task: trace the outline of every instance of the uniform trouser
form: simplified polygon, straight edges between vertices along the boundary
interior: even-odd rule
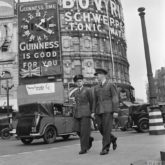
[[[105,113],[101,114],[97,114],[96,117],[96,121],[98,125],[98,128],[102,136],[102,150],[107,150],[109,151],[111,141],[115,138],[114,135],[111,134],[112,128],[113,119],[113,115],[110,113]]]
[[[89,149],[90,137],[91,139],[90,135],[91,129],[91,124],[90,117],[84,117],[76,119],[77,125],[78,123],[78,127],[77,134],[79,135],[80,139],[81,150],[87,150]]]

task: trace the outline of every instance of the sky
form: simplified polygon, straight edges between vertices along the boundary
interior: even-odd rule
[[[130,65],[129,71],[131,84],[135,89],[135,97],[138,98],[142,99],[146,102],[147,101],[146,94],[146,85],[148,82],[146,64],[143,41],[142,32],[141,22],[138,10],[139,7],[144,7],[145,9],[145,20],[147,32],[148,41],[150,53],[150,56],[152,67],[153,76],[155,76],[155,72],[156,70],[162,68],[160,67],[165,67],[165,54],[164,56],[165,48],[165,20],[163,16],[165,16],[165,0],[121,0],[122,5],[123,9],[125,25],[126,36],[127,46],[127,55],[128,61]]]
[[[142,99],[146,102],[147,101],[146,90],[146,85],[148,82],[146,64],[143,41],[141,23],[139,14],[137,10],[139,7],[143,7],[146,9],[145,20],[147,32],[150,55],[152,67],[153,76],[155,76],[155,72],[156,70],[162,68],[160,67],[165,67],[165,54],[164,56],[165,49],[165,45],[163,41],[165,40],[165,19],[163,19],[163,16],[165,16],[165,0],[120,0],[122,4],[124,16],[126,36],[127,46],[127,55],[128,61],[130,65],[129,71],[131,84],[135,89],[135,97],[138,98]],[[22,2],[28,0],[19,0]]]

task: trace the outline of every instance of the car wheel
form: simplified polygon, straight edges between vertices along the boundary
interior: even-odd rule
[[[26,145],[31,144],[31,143],[33,140],[33,138],[21,138],[19,139],[23,142],[22,143]]]
[[[11,137],[10,133],[10,129],[8,128],[4,128],[1,132],[1,138],[5,140],[5,139],[9,139]]]
[[[122,131],[127,131],[127,128],[123,127],[119,129]]]
[[[56,139],[56,131],[54,127],[50,126],[48,126],[45,131],[43,138],[45,143],[48,144],[53,143]]]
[[[69,135],[64,135],[61,137],[65,140],[69,140],[67,139],[71,136]]]
[[[142,131],[138,130],[140,129],[136,127],[132,128],[137,132],[138,132],[138,133]]]
[[[138,122],[138,128],[140,132],[145,133],[149,131],[149,120],[146,118],[141,118]]]

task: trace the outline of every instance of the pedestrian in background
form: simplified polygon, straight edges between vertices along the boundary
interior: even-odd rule
[[[110,83],[109,82],[106,78],[107,72],[106,70],[99,68],[100,69],[96,69],[96,73],[94,74],[98,80],[100,82],[99,83],[94,89],[94,100],[92,117],[94,117],[94,113],[95,115],[96,120],[98,127],[98,128],[102,136],[102,149],[100,153],[100,155],[104,155],[109,153],[110,143],[114,144],[113,145],[113,149],[115,150],[117,146],[116,140],[118,139],[113,135],[111,134],[113,122],[113,115],[116,116],[117,116],[118,108],[119,104],[118,93],[116,88],[114,84]]]
[[[78,153],[81,154],[85,154],[92,146],[92,142],[94,139],[94,138],[90,136],[91,132],[91,121],[92,103],[92,93],[90,88],[84,87],[83,75],[76,75],[73,79],[78,88],[75,92],[73,96],[75,99],[75,104],[76,102],[75,109],[74,117],[75,119],[75,130],[79,136],[80,137],[80,141],[81,151]]]

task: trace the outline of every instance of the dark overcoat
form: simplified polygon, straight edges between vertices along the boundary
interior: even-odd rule
[[[112,136],[111,134],[113,118],[113,112],[118,112],[119,108],[118,110],[119,101],[117,89],[114,84],[108,82],[108,80],[106,80],[106,82],[102,85],[97,85],[94,89],[94,93],[93,91],[94,97],[93,95],[94,99],[93,110],[92,110],[96,115],[96,120],[98,127],[99,130],[103,137],[102,142],[102,151],[107,150],[105,151],[109,151]]]
[[[78,134],[80,136],[80,140],[81,150],[83,151],[87,151],[89,148],[90,133],[91,129],[91,125],[90,118],[92,110],[92,98],[91,89],[86,87],[82,87],[82,89],[80,90],[75,91],[74,95],[76,104],[75,105],[75,110],[74,114],[75,120],[74,125],[74,129]]]
[[[93,101],[92,96],[91,89],[86,87],[82,87],[82,89],[80,91],[77,89],[74,94],[73,96],[75,99],[76,104],[75,105],[75,109],[74,116],[75,118],[90,117],[92,110],[92,103]]]
[[[117,89],[114,84],[108,82],[108,80],[106,80],[106,82],[102,85],[100,85],[100,84],[95,87],[94,90],[93,96],[94,100],[93,109],[92,111],[96,114],[109,113],[114,112],[118,112],[119,108],[118,105],[119,107],[119,99]]]

